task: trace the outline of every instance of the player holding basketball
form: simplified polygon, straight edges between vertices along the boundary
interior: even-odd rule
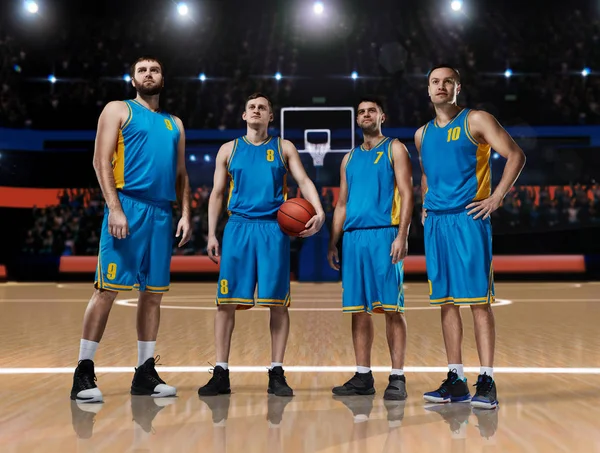
[[[160,304],[163,293],[169,289],[172,248],[172,202],[177,200],[183,212],[176,231],[180,247],[190,239],[190,189],[185,163],[185,137],[183,124],[180,119],[159,109],[159,96],[164,84],[162,63],[152,57],[141,57],[131,67],[132,84],[138,93],[134,100],[108,102],[99,118],[93,163],[106,202],[95,281],[95,291],[84,314],[82,338],[80,342],[79,362],[74,374],[71,400],[87,403],[102,401],[102,394],[95,384],[94,356],[104,332],[112,305],[119,291],[139,290],[137,318],[138,348],[138,361],[131,387],[131,394],[164,397],[176,395],[176,388],[165,384],[156,372],[154,354],[160,318]]]
[[[493,362],[495,346],[495,324],[491,305],[495,296],[493,281],[491,215],[500,205],[506,194],[516,181],[525,163],[525,154],[491,114],[457,106],[457,97],[461,88],[459,71],[449,66],[441,65],[432,69],[428,76],[428,92],[435,110],[435,118],[417,130],[414,141],[420,154],[422,170],[423,216],[426,262],[429,284],[430,304],[441,307],[442,329],[449,367],[447,378],[437,390],[423,394],[426,401],[439,403],[471,401],[471,406],[492,409],[498,405],[496,387],[493,377]],[[481,368],[472,400],[464,374],[461,354],[463,330],[460,309],[461,305],[470,305],[473,315],[475,335]],[[492,192],[490,154],[492,148],[507,160],[502,177],[496,189]]]
[[[291,142],[268,135],[269,123],[273,121],[273,111],[271,101],[260,92],[248,97],[242,117],[247,124],[247,134],[222,146],[217,154],[213,188],[209,200],[209,238],[207,247],[209,256],[215,263],[220,254],[220,272],[216,299],[217,309],[215,320],[216,365],[210,381],[198,390],[199,396],[206,396],[230,393],[228,361],[236,310],[249,309],[256,305],[270,307],[270,324],[272,347],[272,362],[269,371],[268,393],[280,396],[293,396],[293,391],[286,382],[282,365],[289,332],[290,278],[290,238],[281,231],[276,219],[278,209],[287,197],[286,179],[289,172],[297,183],[303,195],[314,207],[317,214],[310,219],[300,237],[307,237],[317,233],[325,222],[325,215],[314,185],[305,172],[297,150]],[[225,191],[228,191],[227,207],[229,218],[224,233],[221,254],[216,236],[216,225],[222,211]],[[231,182],[227,189],[228,174]]]
[[[331,267],[340,270],[337,245],[343,233],[342,279],[343,291],[343,312],[352,314],[352,335],[358,372],[343,385],[332,389],[335,395],[370,395],[375,393],[374,380],[371,369],[371,351],[374,337],[372,313],[385,313],[388,346],[391,355],[392,371],[383,398],[389,400],[403,400],[407,397],[405,376],[403,371],[406,348],[406,324],[404,313],[403,274],[403,260],[407,253],[407,240],[413,208],[412,170],[408,149],[400,141],[384,136],[381,129],[385,116],[381,103],[368,97],[360,102],[357,109],[357,124],[363,130],[364,139],[363,144],[346,155],[342,160],[340,190],[334,213],[328,258]]]

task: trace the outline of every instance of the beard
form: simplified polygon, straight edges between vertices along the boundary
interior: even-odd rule
[[[378,127],[377,123],[374,121],[370,121],[372,122],[365,125],[364,126],[364,122],[362,125],[359,125],[363,132],[370,133],[375,133],[373,132],[377,131]]]
[[[144,81],[140,84],[138,84],[136,80],[135,83],[135,88],[138,93],[142,95],[149,96],[159,95],[162,90],[162,86],[159,84],[154,85],[150,86],[145,86]]]

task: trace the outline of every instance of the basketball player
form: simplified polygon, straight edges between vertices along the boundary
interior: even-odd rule
[[[318,232],[326,219],[315,186],[306,174],[297,151],[292,142],[268,135],[269,123],[273,121],[273,110],[271,102],[264,94],[256,93],[248,97],[242,117],[247,124],[247,135],[222,145],[217,155],[213,189],[209,199],[209,238],[207,247],[209,256],[216,263],[220,254],[220,272],[216,299],[217,309],[215,320],[216,365],[210,381],[198,390],[200,397],[230,393],[228,361],[236,310],[250,309],[256,305],[270,308],[270,325],[272,348],[272,362],[269,371],[268,393],[278,396],[293,396],[293,391],[286,382],[282,365],[289,332],[290,278],[290,238],[281,231],[276,219],[278,209],[287,198],[287,174],[291,174],[305,197],[314,207],[317,214],[310,219],[300,236],[305,238]],[[222,254],[216,236],[216,226],[223,207],[224,195],[228,191],[227,207],[229,218],[223,234]],[[231,181],[227,189],[228,174]]]
[[[449,367],[447,378],[437,390],[423,394],[426,401],[438,403],[471,401],[471,406],[493,410],[498,404],[496,386],[493,377],[493,362],[495,346],[495,323],[491,305],[495,297],[492,262],[492,237],[490,216],[500,205],[503,199],[518,177],[525,163],[525,154],[491,114],[457,106],[457,96],[461,91],[460,73],[450,66],[442,65],[432,69],[428,76],[428,92],[435,111],[435,118],[417,130],[414,141],[420,154],[422,170],[423,218],[427,273],[429,282],[430,304],[441,307],[442,329]],[[473,316],[475,335],[481,369],[476,385],[476,392],[472,399],[464,375],[461,352],[463,331],[460,310],[463,305],[470,305]],[[492,148],[506,159],[503,175],[496,189],[492,193],[490,154]]]
[[[385,313],[387,338],[392,364],[392,371],[383,398],[387,400],[403,400],[407,397],[405,376],[403,371],[406,347],[406,322],[404,316],[403,271],[403,260],[407,253],[407,241],[413,208],[412,169],[407,148],[399,140],[383,136],[381,128],[385,118],[381,103],[374,99],[367,98],[360,102],[357,109],[357,124],[362,130],[364,138],[362,145],[354,149],[343,158],[341,165],[339,194],[333,217],[332,231],[328,253],[329,265],[336,270],[340,269],[337,244],[343,234],[342,266],[343,312],[352,314],[352,334],[357,367],[357,373],[343,385],[333,388],[334,395],[371,395],[375,393],[374,380],[371,369],[371,351],[374,337],[372,313]]]
[[[172,201],[177,200],[183,212],[176,231],[180,247],[190,239],[190,189],[185,163],[185,137],[183,125],[180,119],[159,109],[159,97],[164,84],[162,63],[152,57],[141,57],[131,67],[132,84],[138,93],[134,100],[108,102],[99,118],[93,163],[106,204],[100,242],[94,292],[84,315],[82,338],[80,342],[79,362],[74,374],[71,399],[87,403],[102,402],[102,394],[95,384],[94,357],[106,326],[112,305],[119,291],[139,290],[137,318],[138,348],[138,361],[131,387],[131,394],[158,397],[175,396],[176,388],[165,384],[156,372],[154,354],[160,318],[160,304],[163,293],[169,289],[172,248]]]

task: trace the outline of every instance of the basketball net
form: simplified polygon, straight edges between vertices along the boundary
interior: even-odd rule
[[[327,143],[314,143],[306,142],[306,149],[310,154],[313,160],[314,167],[319,167],[324,165],[324,160],[325,156],[329,150]]]

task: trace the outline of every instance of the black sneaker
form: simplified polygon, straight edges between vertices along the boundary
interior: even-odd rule
[[[148,359],[140,367],[136,368],[131,387],[131,395],[142,395],[151,396],[155,398],[172,397],[176,395],[176,388],[168,385],[160,378],[155,368],[156,362],[160,356],[157,356],[156,361],[153,357]]]
[[[424,393],[424,399],[429,402],[436,403],[461,402],[467,402],[471,400],[471,395],[470,395],[466,380],[461,379],[455,371],[449,371],[447,375],[447,379],[443,381],[442,385],[437,390],[430,392]]]
[[[268,374],[269,376],[268,393],[273,394],[277,396],[288,397],[293,396],[293,390],[289,386],[286,381],[283,368],[280,365],[269,370]]]
[[[94,368],[94,364],[92,360],[87,359],[79,361],[77,368],[75,370],[73,378],[73,384],[70,396],[70,399],[75,401],[78,403],[99,403],[103,402],[102,394],[95,384],[96,378]]]
[[[406,380],[404,375],[389,375],[389,382],[388,386],[385,391],[383,396],[384,400],[404,400],[407,398],[406,385]]]
[[[102,409],[103,404],[82,404],[75,401],[71,401],[72,426],[79,439],[88,439],[92,437],[96,414]]]
[[[220,366],[216,366],[212,371],[213,375],[209,381],[205,386],[199,388],[198,392],[199,396],[215,396],[221,394],[231,394],[229,375],[229,369],[226,370]]]
[[[498,405],[495,382],[492,377],[491,377],[486,374],[478,375],[478,380],[476,384],[476,392],[471,402],[471,406],[483,409],[495,409]]]
[[[341,386],[333,387],[332,392],[336,395],[342,396],[359,395],[375,395],[374,380],[371,370],[367,373],[357,373],[349,380]]]

